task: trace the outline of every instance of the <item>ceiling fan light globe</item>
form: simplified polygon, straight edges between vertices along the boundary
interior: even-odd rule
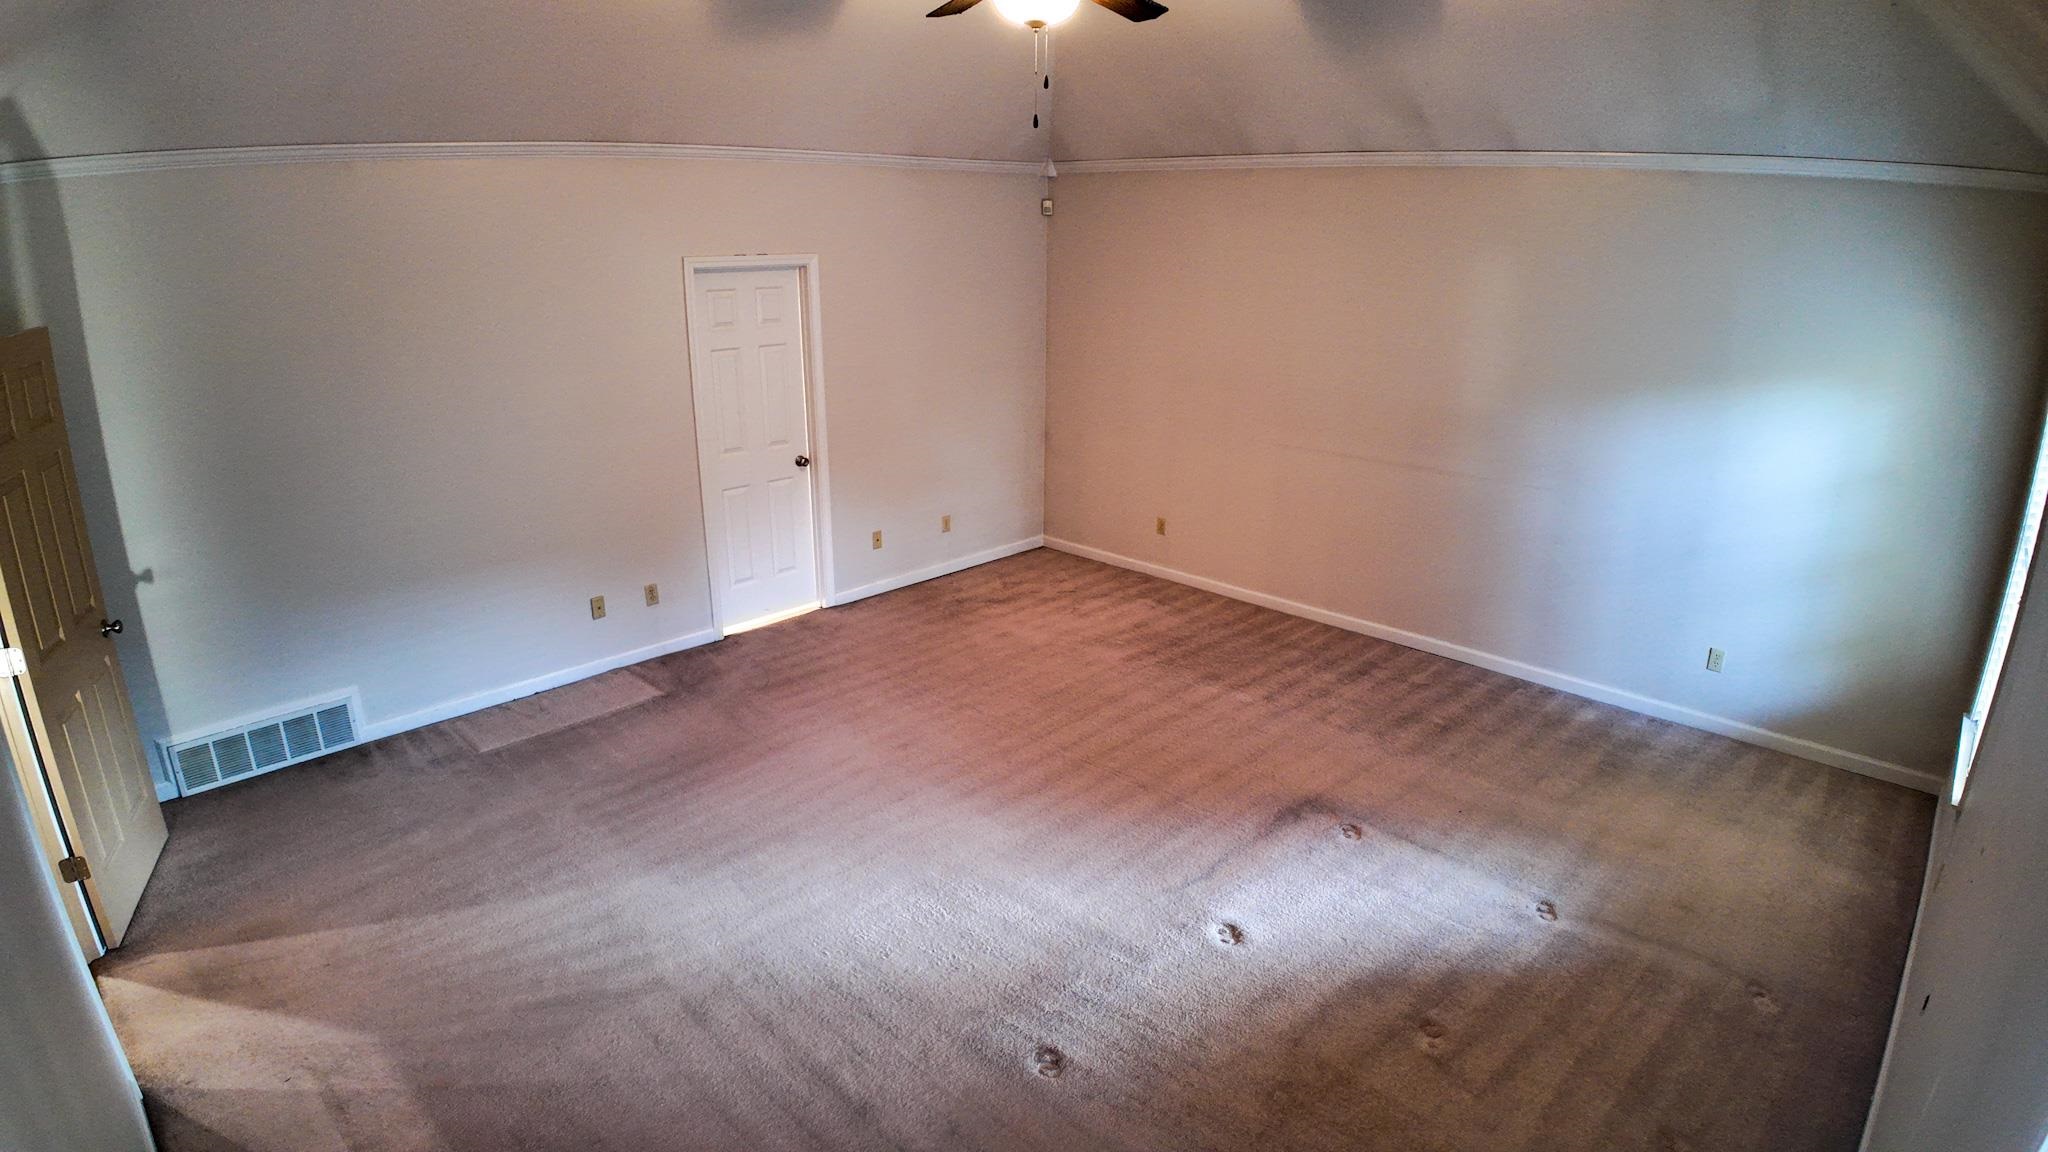
[[[1000,15],[1011,22],[1032,27],[1042,27],[1060,24],[1072,16],[1079,6],[1080,0],[993,0]]]

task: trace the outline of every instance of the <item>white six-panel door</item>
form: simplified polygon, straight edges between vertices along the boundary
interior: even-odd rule
[[[693,272],[690,308],[693,385],[711,572],[720,625],[728,632],[758,620],[815,606],[820,600],[809,457],[811,451],[802,287],[798,269],[698,269]]]

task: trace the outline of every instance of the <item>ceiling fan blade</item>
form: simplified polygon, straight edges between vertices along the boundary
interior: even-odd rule
[[[1140,22],[1151,20],[1165,14],[1169,9],[1155,0],[1095,0],[1103,7],[1131,21]]]
[[[939,17],[955,15],[966,11],[974,6],[980,0],[946,0],[948,1],[926,15],[930,17]]]

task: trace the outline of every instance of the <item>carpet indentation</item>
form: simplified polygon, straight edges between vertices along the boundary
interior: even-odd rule
[[[167,1151],[784,1150],[1587,1152],[1653,1148],[1841,1152],[1854,1148],[1884,1043],[1927,848],[1931,798],[1353,634],[1053,552],[1037,551],[678,654],[501,711],[418,730],[169,805],[172,837],[124,947],[95,969]]]
[[[479,752],[491,752],[544,735],[558,732],[652,700],[662,692],[627,669],[619,669],[548,691],[529,696],[450,720],[447,726]]]

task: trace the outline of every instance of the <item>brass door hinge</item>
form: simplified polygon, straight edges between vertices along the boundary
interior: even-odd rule
[[[58,868],[61,879],[67,883],[80,883],[90,878],[92,874],[86,859],[82,856],[73,856],[58,861]]]

